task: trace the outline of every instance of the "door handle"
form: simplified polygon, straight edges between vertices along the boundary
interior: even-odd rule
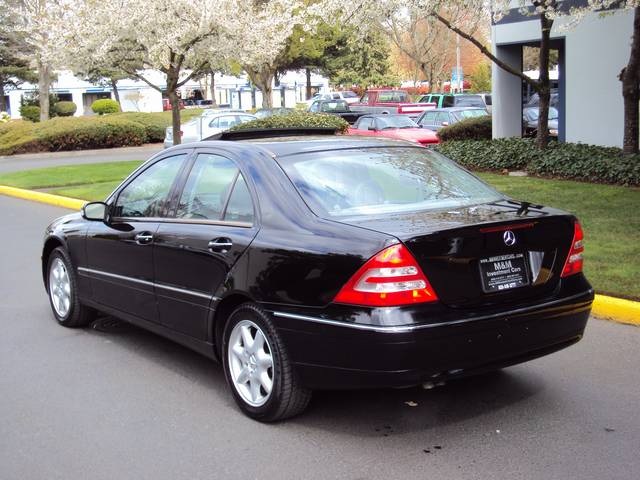
[[[145,245],[151,243],[153,240],[153,234],[150,232],[142,232],[138,234],[134,237],[134,238],[137,244],[141,245]]]
[[[233,245],[231,239],[221,237],[223,238],[218,238],[211,240],[208,244],[208,249],[213,252],[226,253]]]

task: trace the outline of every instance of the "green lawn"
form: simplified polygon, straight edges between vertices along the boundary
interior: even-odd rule
[[[499,190],[514,198],[557,207],[576,214],[580,219],[585,231],[585,272],[598,292],[640,300],[640,197],[640,189],[557,180],[553,180],[525,177],[513,177],[482,173],[478,175]],[[137,161],[46,168],[0,175],[0,184],[47,191],[61,195],[88,200],[102,200],[119,184],[121,180],[141,163]]]

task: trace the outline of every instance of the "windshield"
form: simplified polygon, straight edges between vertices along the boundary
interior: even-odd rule
[[[349,111],[348,104],[343,100],[333,100],[331,101],[326,101],[321,104],[321,112],[344,112]]]
[[[381,130],[387,129],[402,128],[419,128],[418,124],[417,124],[406,115],[385,115],[377,118],[377,124]]]
[[[453,112],[456,117],[460,120],[462,119],[480,117],[489,115],[487,111],[483,109],[471,109],[467,110],[464,110]]]
[[[337,217],[406,212],[460,207],[496,201],[504,197],[442,155],[422,148],[410,147],[374,148],[350,149],[299,154],[278,161],[311,209],[320,217]]]

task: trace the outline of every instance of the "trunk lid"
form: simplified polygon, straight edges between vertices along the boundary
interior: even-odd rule
[[[342,222],[393,235],[405,244],[417,261],[442,302],[450,307],[461,308],[507,303],[548,295],[556,288],[572,241],[574,217],[563,212],[545,207],[522,209],[519,204],[503,202],[443,211],[426,211],[376,217],[343,219]]]

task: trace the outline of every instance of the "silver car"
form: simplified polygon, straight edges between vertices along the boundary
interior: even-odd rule
[[[182,124],[181,128],[182,132],[182,144],[196,142],[200,141],[218,133],[228,130],[238,124],[258,119],[255,115],[248,114],[242,111],[224,110],[218,110],[206,109],[202,115]],[[167,127],[165,130],[164,149],[173,146],[173,127]]]

